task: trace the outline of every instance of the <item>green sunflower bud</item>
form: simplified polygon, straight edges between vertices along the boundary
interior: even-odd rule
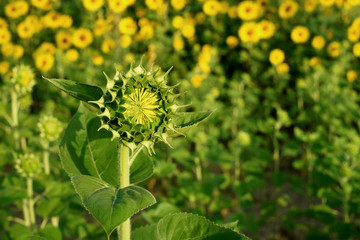
[[[32,91],[33,87],[35,84],[34,74],[32,70],[29,66],[23,65],[19,65],[13,69],[13,74],[11,80],[11,81],[14,86],[15,91],[20,94],[24,94],[29,93]]]
[[[95,104],[99,107],[100,111],[98,115],[101,119],[101,125],[100,129],[105,129],[112,132],[113,138],[119,138],[125,144],[134,149],[140,143],[147,147],[149,150],[153,150],[153,143],[157,141],[162,141],[167,143],[167,130],[172,124],[172,116],[180,106],[175,105],[175,100],[177,96],[172,90],[177,86],[168,86],[166,78],[171,69],[164,74],[160,74],[160,69],[152,69],[148,71],[140,64],[135,67],[131,66],[129,71],[125,73],[116,72],[114,78],[110,78],[105,74],[107,81],[105,92],[102,97],[95,101],[89,101],[89,103]]]
[[[240,131],[237,138],[241,146],[246,147],[250,145],[251,143],[251,139],[250,135],[246,132],[242,131]]]
[[[40,130],[40,135],[43,139],[48,141],[50,142],[55,140],[59,138],[61,131],[62,133],[63,127],[60,121],[54,117],[52,116],[46,116],[42,118],[38,124],[39,132]]]
[[[168,138],[183,135],[187,131],[206,119],[211,115],[213,111],[199,112],[178,112],[178,110],[189,105],[185,105],[181,106],[176,104],[176,99],[181,95],[175,93],[174,89],[179,85],[167,86],[167,77],[171,69],[165,73],[161,73],[159,68],[147,70],[140,64],[135,67],[131,66],[129,71],[125,73],[117,71],[113,78],[108,77],[104,72],[107,82],[105,91],[96,86],[86,84],[71,80],[55,79],[44,78],[58,88],[67,93],[71,96],[82,101],[93,111],[98,111],[97,114],[100,118],[101,122],[99,129],[104,129],[112,133],[112,141],[116,138],[133,151],[140,145],[147,148],[150,154],[154,152],[154,143],[161,141],[169,145]]]
[[[37,157],[33,154],[25,154],[23,155],[22,155],[16,159],[16,163],[15,167],[18,173],[25,177],[32,177],[41,172],[41,164],[39,158]]]

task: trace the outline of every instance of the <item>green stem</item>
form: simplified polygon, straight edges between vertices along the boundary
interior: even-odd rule
[[[43,143],[44,150],[43,155],[43,159],[44,171],[46,175],[50,175],[50,171],[49,154],[49,143],[45,142],[47,143]]]
[[[273,138],[273,143],[274,149],[273,156],[275,172],[278,172],[280,167],[280,153],[279,144],[278,140],[276,136],[276,132],[275,131]]]
[[[11,102],[12,120],[13,134],[15,143],[15,147],[18,151],[20,147],[20,141],[19,143],[20,137],[18,130],[18,122],[19,124],[18,117],[18,109],[19,111],[18,97],[15,91],[12,91],[11,94]]]
[[[235,155],[234,172],[234,182],[236,183],[240,183],[241,169],[241,159],[240,161],[241,148],[242,147],[238,146],[235,151]]]
[[[30,224],[31,226],[35,226],[36,222],[35,215],[34,207],[33,192],[33,182],[31,177],[28,177],[27,180],[27,189],[28,203],[28,207],[30,219]]]
[[[30,225],[30,218],[29,214],[28,201],[27,199],[23,199],[22,204],[23,212],[24,220],[25,224],[24,225],[29,227]]]
[[[129,152],[129,148],[124,145],[119,141],[118,149],[119,169],[119,179],[120,189],[127,187],[130,185],[130,171]],[[117,230],[118,234],[118,239],[125,240],[130,240],[131,231],[131,227],[130,218],[129,218],[119,226]]]
[[[196,177],[198,182],[202,182],[202,172],[201,159],[199,157],[195,157],[194,161],[195,160],[196,167],[195,172],[196,170]]]

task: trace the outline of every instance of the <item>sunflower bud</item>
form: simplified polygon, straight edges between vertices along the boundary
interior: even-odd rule
[[[39,173],[41,170],[41,164],[39,158],[37,157],[33,154],[24,154],[16,159],[16,163],[15,167],[18,173],[25,177],[32,177]]]
[[[46,116],[42,118],[38,124],[38,127],[40,131],[40,136],[45,140],[50,142],[55,140],[59,138],[59,136],[63,129],[63,127],[60,121],[54,117],[52,116]]]
[[[33,87],[35,84],[34,74],[32,70],[29,66],[23,65],[19,65],[13,69],[13,74],[11,80],[11,81],[14,86],[16,92],[20,94],[24,94],[29,93],[32,91]]]
[[[119,138],[125,144],[131,148],[135,148],[140,143],[147,147],[149,151],[153,151],[153,143],[157,141],[162,141],[167,143],[167,130],[171,124],[172,119],[171,115],[174,114],[179,107],[174,103],[177,96],[172,90],[177,86],[168,86],[166,79],[171,69],[164,74],[160,74],[159,69],[147,71],[141,63],[135,67],[131,66],[129,71],[125,73],[121,73],[117,70],[114,77],[110,78],[105,74],[107,81],[106,90],[103,96],[97,100],[88,102],[95,104],[99,107],[100,111],[98,115],[101,119],[101,125],[100,129],[105,129],[112,132],[113,138]]]

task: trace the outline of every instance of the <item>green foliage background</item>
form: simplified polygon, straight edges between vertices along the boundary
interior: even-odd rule
[[[320,6],[312,13],[299,12],[292,20],[284,21],[274,14],[267,17],[277,24],[277,31],[271,39],[252,44],[241,43],[234,48],[227,47],[225,36],[236,35],[242,20],[231,19],[225,14],[205,18],[203,22],[196,25],[195,41],[186,40],[184,49],[176,52],[171,45],[174,37],[178,32],[172,27],[169,19],[176,15],[194,15],[202,10],[202,2],[190,1],[185,10],[177,11],[169,7],[165,15],[158,15],[153,11],[146,11],[146,17],[156,23],[154,38],[133,43],[128,49],[118,47],[114,53],[104,55],[105,62],[101,67],[95,66],[90,59],[100,47],[102,38],[96,39],[90,47],[81,51],[80,58],[75,64],[66,63],[63,52],[57,52],[55,65],[50,72],[42,73],[36,70],[36,84],[32,93],[20,98],[19,128],[20,136],[26,144],[26,149],[16,149],[11,127],[6,120],[11,111],[9,76],[1,75],[0,119],[0,238],[5,240],[16,239],[25,239],[36,232],[13,220],[22,216],[21,204],[26,195],[26,181],[14,169],[16,155],[23,152],[32,152],[41,157],[44,151],[36,124],[46,115],[53,115],[66,124],[78,109],[78,101],[62,93],[42,79],[41,75],[71,79],[79,82],[104,86],[106,82],[101,72],[114,73],[114,63],[119,64],[125,71],[130,65],[124,60],[127,53],[133,53],[137,59],[144,55],[149,66],[154,62],[151,56],[156,56],[155,63],[165,69],[174,66],[169,79],[170,84],[182,83],[177,89],[181,94],[180,103],[193,103],[187,109],[197,111],[216,109],[211,118],[188,133],[186,138],[181,137],[171,140],[172,149],[163,144],[156,145],[157,154],[152,156],[155,174],[141,185],[155,195],[158,203],[149,209],[138,214],[133,219],[133,229],[158,222],[164,216],[182,211],[202,215],[219,224],[225,224],[255,239],[360,239],[360,126],[359,79],[352,83],[346,80],[347,70],[359,68],[359,60],[352,53],[352,43],[347,38],[346,29],[360,12],[358,5],[351,11],[335,6],[327,10]],[[57,141],[50,144],[51,175],[39,174],[34,180],[38,229],[37,234],[49,239],[104,239],[102,228],[84,209],[59,161]],[[312,35],[326,35],[328,30],[333,31],[333,40],[341,41],[341,55],[337,58],[329,57],[325,49],[318,51],[312,48],[311,41],[298,45],[290,40],[290,30],[298,24],[307,26]],[[81,4],[70,1],[56,2],[54,9],[73,16],[75,26],[92,27],[94,15],[86,11]],[[210,70],[200,87],[196,88],[189,81],[194,74],[201,48],[205,43],[212,46]],[[31,54],[42,41],[54,42],[54,30],[46,29],[39,38],[34,38],[22,59],[7,59],[12,67],[21,63],[34,66]],[[268,60],[269,52],[275,48],[281,48],[285,53],[291,72],[279,75]],[[123,14],[136,18],[135,9],[147,7],[142,1],[138,1]],[[321,63],[311,68],[308,60],[315,55],[321,59]],[[0,1],[0,16],[5,18],[4,7],[8,1]],[[27,44],[25,40],[14,37],[13,41],[19,44]],[[278,1],[269,1],[269,7],[278,8]],[[235,6],[239,1],[229,1],[230,6]],[[51,223],[54,216],[58,218],[58,223]],[[99,14],[106,14],[105,6]]]

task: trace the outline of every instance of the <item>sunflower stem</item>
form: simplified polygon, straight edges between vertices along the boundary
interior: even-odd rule
[[[28,203],[28,207],[30,218],[30,223],[31,227],[34,227],[36,223],[34,207],[33,192],[33,182],[31,177],[28,177],[27,180],[27,189]]]
[[[15,91],[12,91],[11,94],[11,102],[12,120],[13,134],[15,143],[15,147],[18,151],[20,147],[20,143],[19,140],[20,138],[18,130],[18,122],[19,124],[18,117],[19,106],[18,101],[18,97]]]
[[[118,150],[119,170],[119,184],[120,189],[127,187],[130,185],[130,171],[129,152],[129,148],[123,144],[119,140],[118,146]],[[118,239],[121,240],[130,240],[131,231],[131,227],[130,218],[127,219],[127,220],[120,225],[117,229],[118,235]]]
[[[43,159],[44,171],[46,175],[50,175],[50,171],[49,154],[49,144],[48,142],[44,142],[43,145],[44,150],[43,155]]]

